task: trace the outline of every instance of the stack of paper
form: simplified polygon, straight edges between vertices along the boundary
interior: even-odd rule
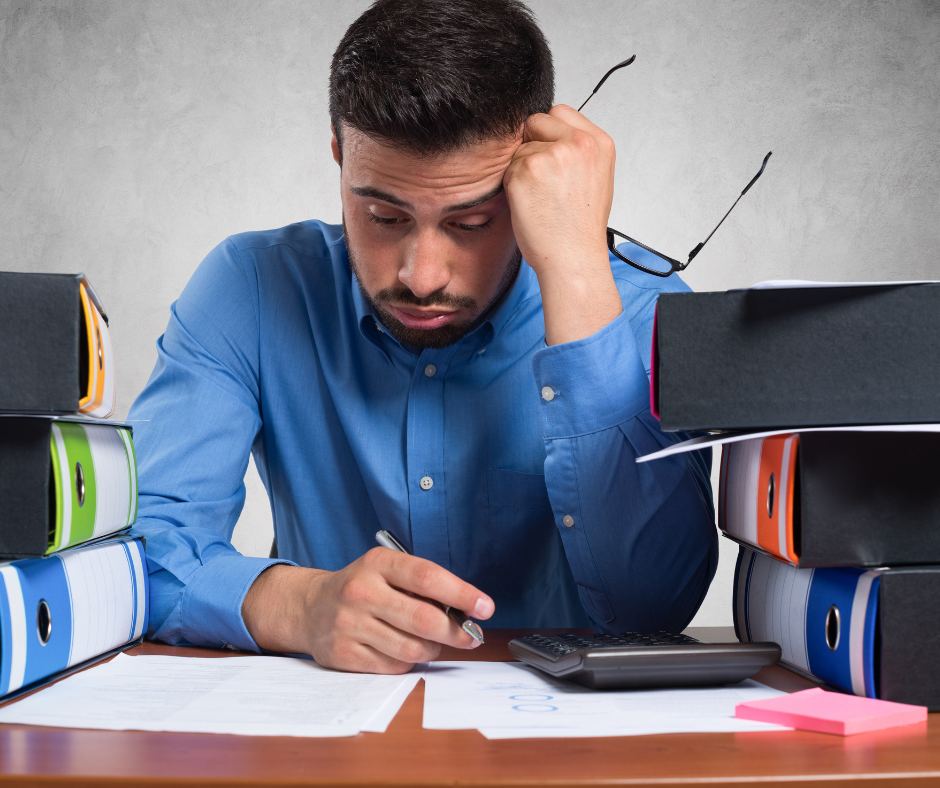
[[[325,669],[309,660],[281,657],[194,658],[162,656],[128,656],[120,653],[113,661],[70,677],[35,694],[0,709],[0,722],[60,727],[215,733],[279,736],[353,736],[362,731],[383,732],[421,676],[423,665],[406,676],[385,676],[342,673]]]
[[[437,662],[430,665],[424,675],[426,683],[423,727],[427,729],[478,729],[488,738],[579,737],[618,736],[662,733],[760,731],[787,730],[783,726],[734,718],[737,703],[776,697],[784,694],[749,680],[730,687],[689,689],[629,691],[597,691],[551,677],[519,663]]]

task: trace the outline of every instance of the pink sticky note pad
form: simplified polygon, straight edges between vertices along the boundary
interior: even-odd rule
[[[765,700],[737,704],[735,714],[737,718],[773,723],[804,730],[841,735],[850,735],[927,721],[927,707],[897,703],[826,691],[815,688]]]

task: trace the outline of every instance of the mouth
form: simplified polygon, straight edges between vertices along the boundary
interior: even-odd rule
[[[396,319],[409,329],[428,330],[439,328],[449,324],[456,320],[459,314],[459,310],[430,309],[422,309],[414,307],[405,308],[389,305],[388,308]]]

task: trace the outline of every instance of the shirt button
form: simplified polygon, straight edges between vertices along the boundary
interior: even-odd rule
[[[574,518],[569,515],[565,515],[562,521],[565,526],[571,528],[574,524]]]
[[[434,483],[431,477],[425,475],[420,481],[420,487],[424,490],[430,490],[433,486]]]
[[[384,330],[380,324],[376,321],[375,326],[378,332],[383,333],[384,333]]]
[[[424,372],[427,377],[433,377],[437,371],[435,364],[428,364],[425,368]]]
[[[555,393],[553,389],[549,386],[544,386],[541,390],[541,394],[542,398],[546,401],[551,401],[555,398]]]

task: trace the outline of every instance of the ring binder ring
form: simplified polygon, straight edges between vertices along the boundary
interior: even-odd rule
[[[827,613],[825,623],[825,635],[826,643],[829,648],[833,652],[837,650],[841,636],[841,618],[839,609],[836,605],[832,605]]]
[[[75,479],[76,493],[79,507],[83,506],[85,498],[85,482],[83,470],[80,463],[76,461]]]
[[[49,641],[52,632],[51,613],[48,604],[45,599],[40,599],[37,610],[37,632],[41,645],[45,646]]]
[[[774,474],[771,473],[768,481],[767,502],[767,509],[768,517],[773,517],[773,513],[775,497],[775,481]]]

